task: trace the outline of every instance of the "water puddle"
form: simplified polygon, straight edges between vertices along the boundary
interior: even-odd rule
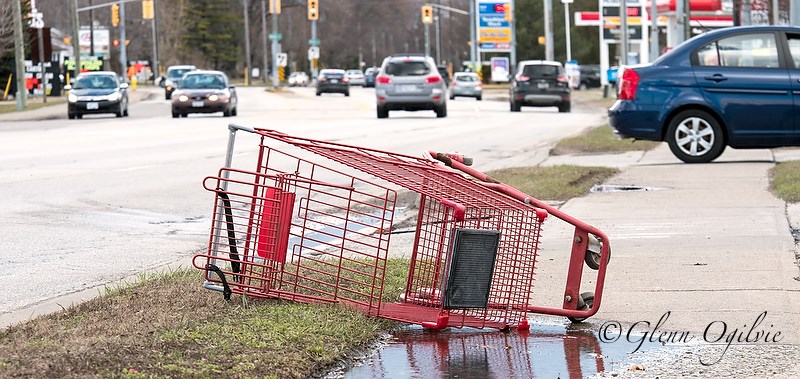
[[[578,378],[590,377],[610,370],[619,370],[628,360],[638,345],[626,342],[602,343],[597,337],[597,326],[589,323],[578,325],[545,325],[533,323],[530,332],[466,329],[448,329],[441,331],[429,331],[417,326],[410,326],[394,335],[388,342],[357,366],[329,377],[353,379],[370,378]],[[645,342],[639,352],[654,348],[665,349],[658,344]]]
[[[603,184],[602,184],[597,184],[590,188],[590,192],[630,192],[651,191],[664,190],[665,188],[630,185]]]

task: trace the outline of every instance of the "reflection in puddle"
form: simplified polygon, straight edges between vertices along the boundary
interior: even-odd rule
[[[371,378],[558,378],[583,378],[604,372],[612,366],[619,368],[619,362],[635,349],[636,345],[624,343],[601,343],[596,336],[596,328],[589,324],[579,326],[563,325],[543,325],[533,322],[530,332],[465,329],[448,329],[441,331],[429,331],[417,326],[411,326],[395,334],[393,339],[360,366],[351,369],[342,376],[349,379]]]

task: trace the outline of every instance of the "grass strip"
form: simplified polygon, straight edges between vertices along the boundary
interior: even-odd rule
[[[612,129],[608,124],[590,129],[583,133],[577,136],[565,138],[559,141],[551,151],[551,155],[580,154],[617,153],[632,151],[647,151],[659,145],[661,142],[653,141],[646,141],[627,139],[622,139],[613,133]]]
[[[220,293],[201,288],[202,272],[192,269],[147,277],[135,284],[109,290],[102,296],[55,313],[0,331],[0,377],[83,378],[190,378],[226,377],[249,378],[304,378],[314,373],[325,372],[349,353],[372,344],[387,330],[391,329],[397,324],[383,319],[367,317],[357,310],[341,306],[313,305],[274,300],[235,297],[226,303]],[[397,296],[399,289],[395,283],[404,282],[408,261],[390,260],[387,272],[387,296]]]
[[[487,174],[537,199],[544,200],[565,201],[586,194],[593,185],[601,183],[620,171],[616,169],[607,167],[587,167],[568,165],[541,167],[540,166],[511,168],[492,171]]]
[[[58,105],[66,102],[65,98],[53,97],[55,98],[48,98],[48,102],[44,103],[39,100],[28,99],[28,103],[27,101],[25,111],[33,110],[45,107]],[[16,103],[7,103],[5,104],[0,104],[0,114],[16,112]]]
[[[793,203],[800,202],[800,161],[789,161],[776,164],[770,171],[770,189],[777,197],[787,202]]]

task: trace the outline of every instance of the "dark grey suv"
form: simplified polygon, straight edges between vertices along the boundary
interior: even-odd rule
[[[375,81],[377,104],[377,118],[387,118],[390,110],[403,110],[408,111],[431,110],[435,111],[437,117],[447,117],[447,86],[431,57],[419,55],[394,55],[384,59],[379,73]]]
[[[512,112],[519,112],[522,106],[531,106],[542,107],[554,106],[558,108],[559,112],[571,112],[571,93],[568,77],[563,66],[560,62],[540,60],[520,61],[516,75],[512,78],[510,86],[510,108]]]

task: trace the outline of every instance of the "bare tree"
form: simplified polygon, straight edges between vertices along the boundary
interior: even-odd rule
[[[12,53],[14,48],[14,37],[13,28],[14,24],[13,19],[13,9],[11,1],[2,1],[0,4],[0,57],[2,57]],[[15,2],[20,0],[11,0]]]

